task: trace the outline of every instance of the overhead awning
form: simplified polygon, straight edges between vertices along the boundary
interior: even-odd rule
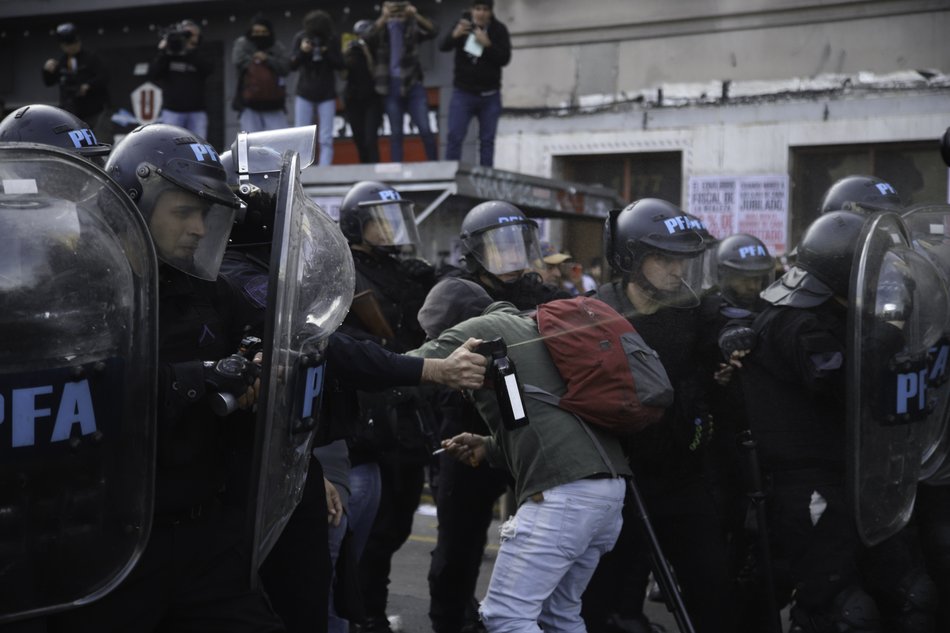
[[[417,204],[417,223],[421,224],[435,212],[450,212],[464,213],[477,204],[489,200],[503,200],[517,206],[531,217],[602,222],[610,209],[622,207],[623,203],[615,189],[605,187],[540,177],[453,161],[320,166],[314,165],[304,170],[301,179],[305,193],[317,200],[343,196],[354,183],[365,180],[384,181]]]

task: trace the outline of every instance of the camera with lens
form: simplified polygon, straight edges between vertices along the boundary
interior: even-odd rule
[[[391,1],[389,3],[390,13],[392,17],[404,17],[408,3],[408,1]]]
[[[239,408],[238,399],[246,393],[248,387],[252,386],[261,373],[259,365],[253,362],[254,357],[263,347],[260,338],[249,336],[243,339],[238,352],[220,360],[203,362],[205,383],[213,393],[209,395],[212,411],[219,416],[228,416]]]
[[[181,24],[173,24],[162,31],[161,36],[166,41],[165,50],[169,55],[181,55],[185,53],[188,40],[191,36],[191,32],[187,29],[182,27]]]
[[[494,390],[505,429],[511,431],[528,425],[529,421],[524,404],[523,388],[517,377],[517,372],[515,364],[508,356],[507,344],[501,337],[481,343],[476,347],[475,352],[486,356],[488,360],[486,380]]]

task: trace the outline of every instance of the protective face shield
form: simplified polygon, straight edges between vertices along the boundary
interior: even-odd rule
[[[153,494],[157,361],[156,259],[143,220],[123,192],[99,169],[72,153],[46,145],[0,144],[0,232],[5,238],[0,254],[0,328],[6,341],[0,347],[0,584],[0,623],[86,604],[108,593],[126,577],[145,548],[151,519]]]
[[[505,201],[491,200],[479,204],[468,211],[463,219],[460,229],[460,248],[465,268],[469,273],[480,275],[485,274],[493,276],[497,281],[509,287],[528,273],[535,277],[534,268],[541,257],[536,223],[526,217],[518,207]]]
[[[176,184],[174,179],[161,176],[156,166],[144,163],[136,170],[143,191],[139,206],[146,220],[159,259],[170,266],[202,279],[214,280],[217,275],[235,215],[235,209],[230,195],[199,195]],[[202,176],[200,168],[190,167],[192,179],[202,183],[207,193],[221,188],[214,172]],[[163,172],[174,171],[175,165],[168,165]]]
[[[212,147],[183,128],[162,124],[151,124],[135,129],[116,144],[105,166],[106,172],[132,197],[150,229],[159,259],[166,264],[202,279],[214,280],[217,275],[237,209],[243,208],[244,204],[229,188],[226,175],[217,152]]]
[[[402,198],[398,191],[384,183],[376,181],[362,181],[353,185],[341,201],[340,212],[340,228],[351,244],[364,244],[386,253],[401,252],[411,252],[419,240],[412,203]]]
[[[908,228],[896,213],[885,212],[869,218],[858,238],[849,300],[848,391],[848,439],[849,483],[859,534],[869,546],[888,538],[906,525],[912,510],[923,456],[932,450],[939,438],[940,419],[933,415],[937,397],[929,388],[929,351],[943,334],[949,313],[946,287],[935,267],[912,248]]]
[[[364,217],[362,229],[363,243],[376,247],[412,247],[419,242],[419,238],[415,221],[412,202],[400,200],[392,203],[368,202],[360,203]]]
[[[537,229],[537,225],[528,219],[523,222],[497,225],[493,228],[475,234],[466,239],[466,248],[470,256],[474,258],[482,269],[498,277],[515,273],[532,270],[535,262],[541,259]]]
[[[704,251],[698,261],[694,261],[691,265],[700,267],[701,283],[699,287],[703,293],[715,287],[717,283],[717,259],[716,254],[720,241],[708,231],[708,229],[699,217],[691,214],[686,214],[687,217],[694,222],[695,229],[703,239]],[[695,275],[690,275],[690,278],[695,278]]]
[[[753,311],[759,299],[759,294],[773,281],[774,265],[773,260],[764,244],[752,235],[736,234],[726,238],[719,243],[716,250],[716,282],[724,299],[734,306]]]

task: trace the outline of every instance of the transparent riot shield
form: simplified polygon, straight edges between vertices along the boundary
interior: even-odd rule
[[[312,440],[319,421],[326,347],[330,335],[342,322],[353,297],[355,273],[347,241],[333,221],[304,194],[300,182],[299,154],[285,152],[277,196],[264,339],[265,343],[261,393],[257,422],[251,503],[252,577],[275,543],[300,499],[306,479]]]
[[[921,470],[921,480],[933,484],[950,485],[950,462],[947,457],[950,446],[950,374],[947,367],[950,362],[950,321],[944,324],[944,334],[930,350],[928,368],[928,388],[935,404],[932,415],[936,417],[935,431],[936,437],[930,450],[925,451]],[[945,285],[950,289],[950,204],[916,206],[904,212],[903,217],[909,228],[915,250],[929,259],[942,275]]]
[[[128,197],[99,168],[73,154],[43,145],[0,144],[0,332],[4,341],[0,345],[0,623],[66,609],[96,600],[117,586],[131,570],[146,545],[152,515],[155,439],[157,332],[157,263],[144,221]]]
[[[872,215],[864,226],[851,277],[850,343],[848,347],[848,484],[859,534],[866,544],[875,545],[898,531],[910,520],[923,453],[932,448],[939,420],[931,414],[935,405],[927,380],[930,349],[942,335],[948,314],[946,288],[932,263],[913,250],[908,230],[898,214],[886,212]]]

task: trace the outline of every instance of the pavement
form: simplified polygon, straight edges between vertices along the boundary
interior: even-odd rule
[[[434,506],[424,502],[416,512],[412,535],[395,556],[392,565],[388,612],[393,630],[399,633],[432,633],[427,614],[429,605],[427,576],[431,552],[435,545],[437,525]],[[484,597],[498,550],[500,521],[494,520],[489,530],[489,537],[477,585],[476,596],[479,600]],[[656,630],[674,632],[678,630],[674,619],[664,605],[647,601],[644,609],[651,621],[663,627]]]

